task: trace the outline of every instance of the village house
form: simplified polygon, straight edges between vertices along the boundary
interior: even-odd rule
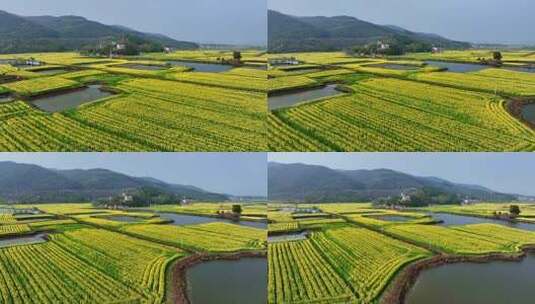
[[[125,193],[122,193],[122,199],[124,203],[133,202],[133,196]]]
[[[384,51],[390,49],[390,45],[381,41],[378,41],[377,46],[378,46],[378,50]]]
[[[443,49],[439,47],[432,47],[432,53],[442,53],[443,51]]]

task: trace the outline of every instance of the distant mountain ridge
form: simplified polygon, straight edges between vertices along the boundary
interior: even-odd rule
[[[86,46],[105,41],[117,40],[126,35],[132,36],[139,40],[179,49],[196,49],[200,46],[194,42],[179,41],[161,34],[145,33],[122,26],[112,25],[107,25],[78,16],[36,16],[26,17],[13,14],[0,10],[0,53],[45,52],[78,50]]]
[[[389,38],[395,38],[417,42],[430,43],[440,47],[451,48],[469,48],[470,43],[455,41],[433,34],[412,32],[397,26],[387,25],[379,25],[360,20],[354,17],[346,16],[325,17],[323,16],[301,17],[284,14],[273,10],[268,10],[268,48],[271,53],[284,52],[329,51],[339,51],[353,46],[366,44]]]
[[[289,201],[289,200],[321,202],[344,202],[367,201],[383,197],[400,195],[400,193],[409,189],[421,189],[425,187],[430,187],[446,192],[481,200],[504,201],[516,199],[518,195],[502,193],[480,186],[455,183],[435,177],[419,177],[387,169],[365,170],[338,170],[316,165],[268,163],[268,199],[273,200]]]
[[[0,162],[0,199],[12,202],[40,203],[45,202],[78,202],[89,201],[116,195],[126,191],[148,187],[168,193],[186,197],[190,199],[212,201],[222,201],[230,199],[227,195],[209,192],[197,187],[186,185],[171,184],[157,179],[144,177],[134,177],[104,169],[94,169],[84,170],[80,169],[66,170],[49,169],[35,165],[14,163],[15,162]]]

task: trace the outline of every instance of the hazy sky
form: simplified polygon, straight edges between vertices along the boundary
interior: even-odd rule
[[[535,195],[535,154],[531,153],[280,153],[276,154],[270,153],[268,157],[270,161],[274,161],[286,163],[293,163],[297,162],[309,164],[321,165],[337,169],[372,169],[385,168],[420,176],[433,176],[443,178],[453,182],[482,185],[497,191],[529,195]]]
[[[320,15],[330,16],[339,15],[349,15],[364,20],[379,24],[388,24],[397,25],[413,31],[436,33],[454,39],[472,42],[529,43],[535,43],[535,1],[531,0],[389,0],[289,0],[268,0],[268,7],[286,13],[303,16]]]
[[[35,164],[49,168],[62,169],[80,169],[103,168],[133,176],[146,177],[153,177],[167,182],[188,185],[192,185],[214,192],[238,195],[267,195],[267,157],[266,153],[0,153],[0,161],[11,161]]]
[[[89,1],[67,0],[0,0],[0,9],[20,15],[30,16],[35,15],[77,15],[106,24],[114,24],[127,26],[140,31],[161,33],[177,39],[200,42],[208,42],[242,44],[266,44],[267,34],[267,18],[266,14],[267,4],[266,0],[160,0],[142,1],[120,0],[93,0]]]

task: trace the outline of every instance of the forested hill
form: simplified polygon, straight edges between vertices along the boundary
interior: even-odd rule
[[[83,202],[120,194],[126,191],[135,191],[141,189],[149,189],[158,195],[172,195],[178,198],[186,197],[190,199],[209,201],[223,201],[228,199],[227,195],[209,192],[193,186],[172,184],[161,181],[157,179],[144,177],[134,177],[104,169],[76,170],[60,170],[50,169],[34,165],[9,162],[0,162],[0,200],[15,202]]]
[[[48,16],[40,16],[28,17],[15,15],[4,11],[0,11],[0,53],[15,53],[61,51],[77,50],[106,41],[118,40],[127,37],[134,40],[140,44],[152,44],[180,49],[196,49],[200,46],[194,42],[179,41],[160,34],[143,33],[123,26],[107,25],[77,16],[62,16],[58,17]]]
[[[475,199],[498,201],[508,201],[516,199],[516,195],[500,193],[481,186],[460,184],[434,177],[419,177],[387,169],[367,170],[337,170],[321,166],[301,164],[268,163],[268,194],[270,200],[305,200],[315,202],[353,202],[374,200],[383,197],[399,195],[411,189],[432,189],[438,193],[455,195],[461,198],[469,197]]]
[[[359,45],[363,45],[381,40],[390,41],[394,40],[407,45],[412,44],[428,44],[444,48],[461,49],[470,47],[470,43],[454,41],[434,34],[412,32],[396,26],[384,25],[379,25],[357,19],[353,17],[345,16],[325,17],[321,16],[309,17],[300,17],[288,15],[276,11],[268,10],[268,47],[270,52],[337,51]]]

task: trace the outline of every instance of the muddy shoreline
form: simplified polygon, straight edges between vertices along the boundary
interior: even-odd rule
[[[252,251],[248,252],[242,252],[226,254],[208,254],[202,253],[194,254],[176,262],[173,266],[171,277],[171,289],[167,296],[167,303],[182,304],[191,304],[187,291],[187,281],[186,274],[188,269],[203,262],[219,260],[238,260],[242,258],[267,258],[267,251]]]
[[[534,104],[535,102],[535,98],[515,98],[508,100],[506,106],[507,111],[515,118],[523,123],[529,127],[535,130],[535,122],[532,122],[527,120],[523,118],[522,111],[523,107],[529,104]]]
[[[415,262],[400,271],[389,284],[382,295],[379,300],[379,304],[405,304],[409,292],[413,287],[422,272],[428,269],[439,267],[448,264],[461,263],[465,262],[472,263],[486,263],[496,261],[504,261],[519,262],[531,251],[535,251],[535,245],[523,246],[521,251],[517,253],[494,253],[474,256],[450,255],[441,254]]]

